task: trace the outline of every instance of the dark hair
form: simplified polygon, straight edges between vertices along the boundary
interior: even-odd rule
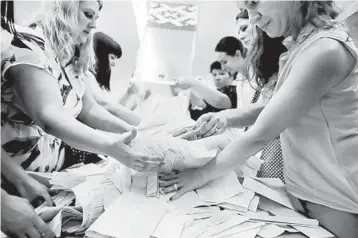
[[[112,38],[104,33],[100,32],[96,32],[94,35],[94,49],[97,61],[95,76],[97,81],[99,85],[107,90],[110,90],[110,86],[111,68],[109,64],[109,54],[114,54],[119,59],[122,55],[122,50],[119,44]]]
[[[239,50],[244,58],[246,57],[247,50],[244,46],[240,40],[232,36],[229,36],[222,38],[216,46],[215,51],[216,52],[223,52],[231,56],[235,56],[235,55],[238,49]]]
[[[270,77],[279,72],[279,58],[281,54],[287,51],[286,47],[283,44],[284,37],[271,38],[263,31],[258,27],[256,27],[257,35],[256,39],[252,47],[247,56],[246,61],[246,65],[245,69],[244,74],[248,79],[255,79],[258,86],[262,87],[269,82]],[[255,75],[250,75],[253,71]]]
[[[213,70],[222,70],[222,66],[220,62],[218,61],[213,61],[215,62],[211,63],[210,68],[210,72],[211,74]]]
[[[1,1],[1,26],[2,28],[10,33],[15,34],[16,32],[14,24],[15,20],[14,19],[14,1],[10,0],[12,1]]]
[[[248,11],[246,9],[242,9],[238,15],[236,17],[236,21],[238,21],[240,19],[249,19]]]

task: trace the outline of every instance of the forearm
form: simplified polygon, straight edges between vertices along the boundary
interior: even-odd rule
[[[96,103],[95,103],[89,110],[84,113],[80,113],[79,117],[85,124],[94,128],[97,129],[109,132],[117,133],[121,133],[130,131],[133,128],[129,124],[115,116],[108,111],[103,107]]]
[[[55,109],[53,110],[46,110],[45,114],[41,115],[41,123],[46,132],[58,138],[73,147],[82,150],[98,154],[102,154],[114,157],[109,150],[113,143],[113,139],[104,133],[100,131],[94,129],[80,122],[76,119],[71,116],[67,115],[65,111],[59,112]]]
[[[257,153],[261,149],[265,146],[266,142],[258,139],[256,139],[260,137],[252,135],[254,134],[247,131],[243,136],[238,138],[233,141],[220,152],[218,156],[200,169],[200,171],[206,182],[219,177],[231,171],[239,166],[243,165],[249,157]]]
[[[219,112],[220,113],[224,115],[227,119],[228,125],[228,127],[234,127],[238,128],[253,125],[264,108],[266,104],[260,103],[254,103],[256,104],[251,104],[246,107],[247,108],[239,109],[230,109]]]
[[[215,89],[213,89],[205,85],[200,82],[195,82],[192,87],[192,89],[196,92],[208,103],[212,106],[216,108],[223,109],[231,108],[231,102],[228,96],[222,93]]]
[[[107,110],[113,115],[120,119],[124,120],[127,123],[134,126],[138,126],[140,124],[141,120],[140,116],[127,108],[119,104],[112,102],[108,102],[103,105],[103,107]]]
[[[18,188],[25,182],[29,179],[29,176],[23,168],[19,165],[14,162],[10,156],[8,156],[6,152],[2,149],[1,154],[1,172],[4,177]]]
[[[131,94],[126,90],[124,94],[118,99],[118,101],[121,105],[125,106],[132,97],[133,95]]]

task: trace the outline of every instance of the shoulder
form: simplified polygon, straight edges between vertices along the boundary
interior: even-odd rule
[[[338,40],[330,38],[320,38],[314,42],[308,47],[304,50],[297,60],[296,64],[302,66],[297,68],[301,68],[313,69],[319,72],[324,71],[331,72],[333,75],[338,76],[340,75],[345,76],[349,74],[353,68],[356,63],[356,59],[355,58],[344,44],[344,43]]]

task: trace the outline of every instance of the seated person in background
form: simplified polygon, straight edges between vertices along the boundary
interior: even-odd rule
[[[233,81],[232,75],[228,72],[223,70],[221,66],[220,62],[216,61],[211,64],[210,69],[216,88],[216,90],[206,85],[198,80],[187,78],[178,78],[176,86],[181,89],[191,89],[190,97],[194,96],[200,103],[198,96],[202,99],[201,105],[194,106],[191,102],[189,110],[192,120],[197,120],[200,116],[206,113],[213,112],[218,112],[223,110],[237,107],[237,100],[236,87],[231,85]]]

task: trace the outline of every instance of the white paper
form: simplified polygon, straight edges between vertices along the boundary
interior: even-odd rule
[[[281,204],[289,208],[294,210],[294,208],[285,190],[278,189],[274,190],[251,178],[247,177],[246,176],[243,183],[243,187],[244,187],[253,191],[276,202]]]
[[[273,224],[269,224],[262,227],[259,232],[258,235],[264,238],[273,238],[278,236],[284,233],[285,231],[286,230],[278,226]]]
[[[183,210],[193,208],[199,206],[208,205],[208,204],[202,201],[199,196],[195,191],[191,191],[191,192],[186,193],[179,198],[175,200],[171,201],[169,201],[169,197],[170,199],[175,193],[175,192],[164,195],[160,197],[160,200],[164,201],[177,207],[178,208],[185,209]]]
[[[226,175],[211,181],[211,182],[196,190],[200,198],[204,201],[211,202],[215,202],[219,203],[223,202],[232,197],[243,192],[243,189],[234,172],[230,172],[230,173]]]
[[[150,197],[158,197],[159,195],[159,188],[158,177],[158,173],[155,171],[151,172],[149,172],[147,176],[147,196]]]
[[[188,221],[188,216],[186,216],[183,212],[179,210],[175,210],[175,211],[165,213],[163,217],[158,226],[152,234],[151,236],[153,237],[160,238],[180,238],[182,234],[183,230],[185,226]]]
[[[166,204],[157,199],[150,198],[132,193],[125,193],[116,200],[93,224],[87,231],[86,233],[89,237],[92,234],[100,234],[104,236],[120,238],[138,238],[149,237],[155,230],[166,211]]]
[[[256,212],[257,210],[260,198],[261,197],[255,196],[254,197],[251,201],[249,206],[249,210],[252,211]]]
[[[279,216],[284,216],[296,218],[306,218],[303,215],[295,211],[289,209],[285,207],[266,198],[261,198],[260,205],[259,203],[259,208],[268,211],[273,214]],[[329,232],[321,227],[311,227],[293,226],[295,229],[301,232],[307,236],[311,238],[330,238],[335,236]]]
[[[104,211],[104,199],[103,199],[105,183],[108,183],[107,179],[103,176],[97,176],[99,177],[94,177],[90,180],[88,180],[73,188],[73,192],[75,193],[77,201],[83,208],[83,220],[80,231],[82,231],[88,228]]]
[[[259,231],[261,227],[262,227],[266,224],[262,222],[245,222],[228,230],[227,230],[216,237],[216,238],[231,237],[229,236],[238,237],[252,237],[254,238]],[[252,236],[250,235],[254,233],[256,235]]]
[[[235,215],[228,220],[223,223],[222,223],[215,227],[208,230],[207,234],[210,234],[211,236],[215,236],[219,235],[225,231],[226,231],[243,223],[249,220],[250,219],[239,215]]]
[[[148,137],[144,135],[138,134],[138,136],[130,143],[130,147],[136,152],[160,158],[163,158],[165,163],[167,163],[166,159],[166,155],[167,151],[173,151],[176,156],[174,162],[170,162],[172,166],[171,170],[175,170],[182,171],[189,168],[194,168],[201,167],[213,158],[214,158],[216,154],[216,150],[210,151],[203,145],[195,141],[191,142],[180,139],[167,136],[154,136]]]
[[[238,194],[237,195],[227,199],[222,203],[221,203],[217,205],[223,206],[227,204],[230,204],[239,208],[244,208],[247,212],[247,210],[249,207],[251,200],[254,198],[255,194],[254,192],[245,188],[242,188],[242,192]]]

